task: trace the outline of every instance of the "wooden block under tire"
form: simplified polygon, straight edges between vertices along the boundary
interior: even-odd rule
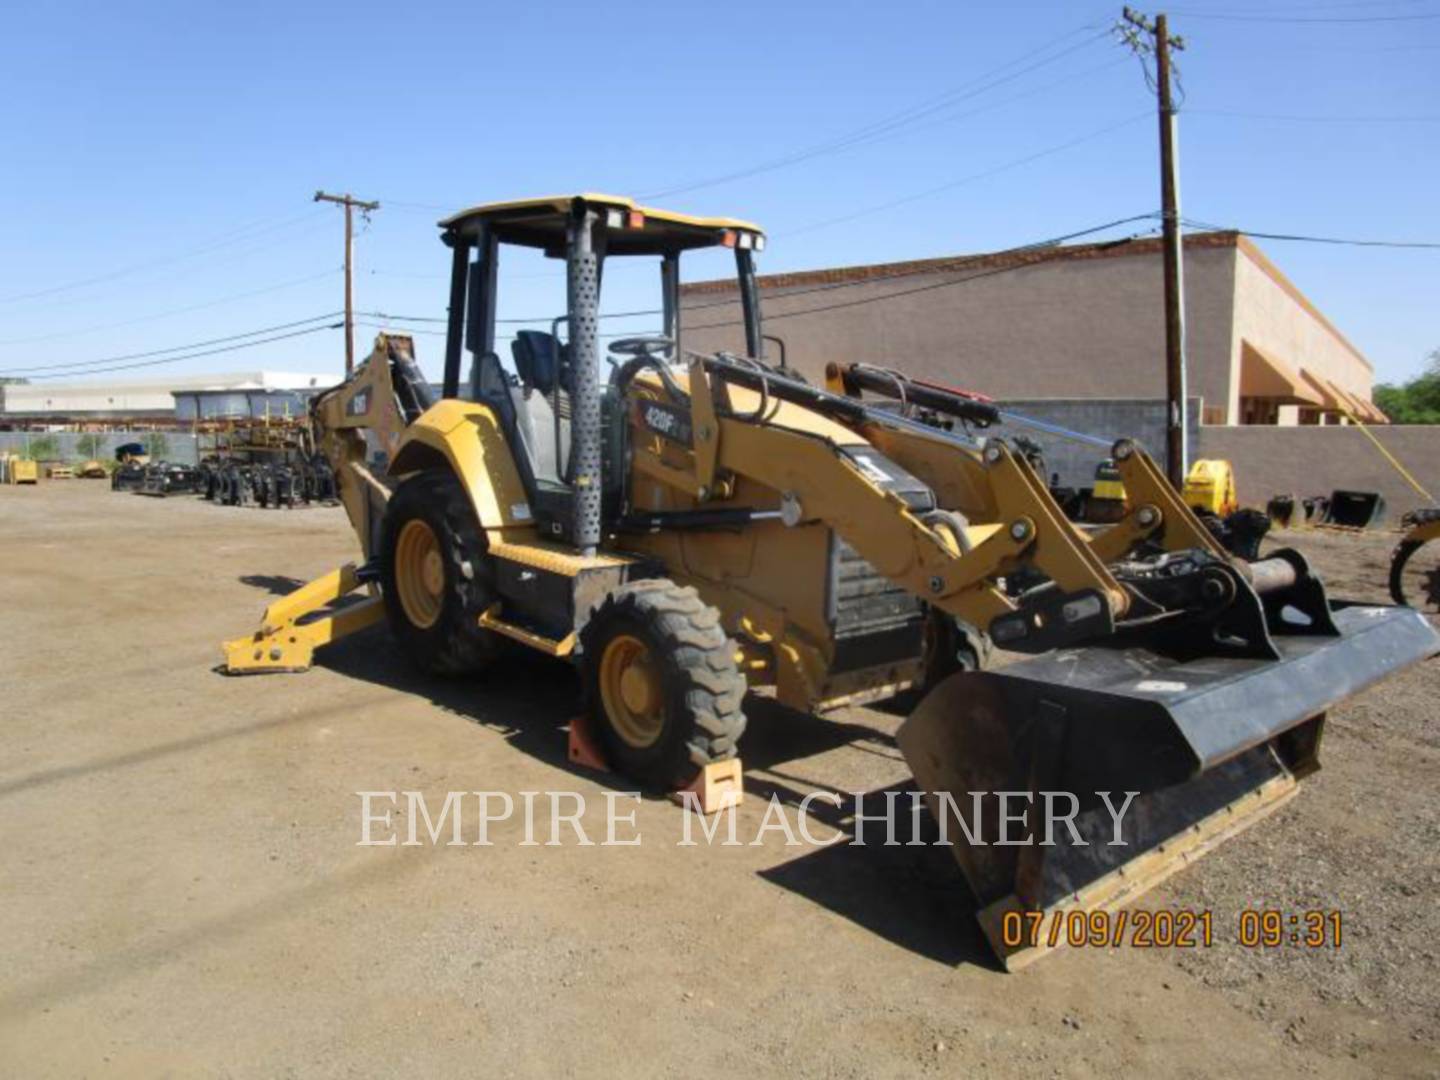
[[[670,794],[672,800],[689,809],[695,809],[703,815],[712,815],[732,807],[741,805],[743,801],[743,773],[741,760],[737,757],[707,764],[690,784]],[[686,794],[694,795],[695,799],[685,799]]]

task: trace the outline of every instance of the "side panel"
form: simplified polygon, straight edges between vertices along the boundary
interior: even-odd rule
[[[390,475],[398,476],[447,463],[467,488],[482,529],[533,530],[533,514],[513,456],[494,411],[482,404],[448,398],[436,403],[408,427],[389,468]]]

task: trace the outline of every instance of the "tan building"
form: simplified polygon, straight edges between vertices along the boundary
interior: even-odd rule
[[[827,361],[875,363],[1008,400],[1064,399],[1153,400],[1165,396],[1161,252],[1159,239],[1135,240],[771,275],[760,278],[767,332],[785,340],[788,362],[818,381]],[[1348,412],[1367,422],[1385,422],[1370,400],[1374,369],[1360,352],[1251,241],[1233,231],[1187,235],[1185,253],[1189,397],[1198,399],[1204,424],[1342,424]],[[682,290],[683,326],[687,347],[742,349],[733,281],[691,283]]]

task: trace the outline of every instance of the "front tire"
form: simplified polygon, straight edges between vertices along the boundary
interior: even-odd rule
[[[452,675],[481,670],[494,660],[501,648],[497,635],[478,626],[479,616],[496,600],[486,541],[464,489],[447,469],[424,471],[401,484],[389,501],[384,520],[382,544],[382,592],[391,631],[412,662],[426,673]]]
[[[660,579],[629,583],[609,595],[582,631],[586,708],[613,768],[655,789],[672,790],[687,785],[706,764],[735,757],[745,722],[742,706],[746,683],[735,662],[736,645],[723,631],[718,610],[703,603],[695,589]]]

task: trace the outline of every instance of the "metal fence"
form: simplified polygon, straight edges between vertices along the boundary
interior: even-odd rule
[[[92,459],[113,462],[116,448],[129,443],[139,443],[147,447],[153,460],[193,465],[198,463],[197,437],[193,434],[168,432],[116,432],[94,433],[72,432],[0,432],[0,451],[38,459],[77,463]]]

